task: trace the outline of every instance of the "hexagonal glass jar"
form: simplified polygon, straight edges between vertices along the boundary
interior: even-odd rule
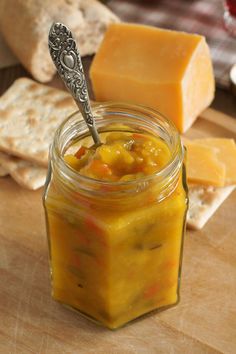
[[[81,175],[66,164],[62,156],[76,143],[76,147],[89,136],[89,132],[79,112],[73,114],[57,129],[50,153],[50,163],[44,198],[50,257],[52,295],[54,299],[75,309],[89,318],[112,329],[117,328],[138,317],[151,311],[165,309],[179,302],[180,279],[186,216],[188,202],[184,163],[184,152],[179,135],[173,124],[155,111],[141,106],[115,103],[107,103],[94,106],[93,111],[100,136],[109,131],[127,131],[157,136],[167,143],[171,152],[171,158],[168,164],[158,173],[128,182],[109,182],[96,180]]]

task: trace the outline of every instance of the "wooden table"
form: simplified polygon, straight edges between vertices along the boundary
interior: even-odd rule
[[[236,283],[236,242],[235,219],[236,191],[232,194],[205,227],[199,232],[187,232],[185,243],[181,300],[178,306],[161,313],[148,316],[114,332],[99,327],[73,312],[63,307],[52,300],[50,293],[48,254],[44,218],[41,199],[42,191],[32,192],[21,188],[9,177],[0,179],[0,318],[0,354],[87,354],[91,353],[100,354],[149,354],[160,353],[199,354],[236,353],[236,307],[235,303]],[[219,135],[236,138],[236,122],[216,112],[208,111],[205,115],[207,119],[199,119],[188,134],[193,136],[210,135]],[[18,66],[0,71],[1,92],[8,87],[15,78],[26,74],[22,67]],[[227,101],[230,96],[219,93],[214,104],[220,105]],[[61,87],[61,83],[55,78],[51,85]],[[87,58],[84,62],[87,67],[91,59]],[[236,117],[236,112],[233,108],[233,102],[231,114]]]
[[[0,335],[0,354],[124,354],[199,354],[236,353],[236,252],[235,210],[236,202],[236,191],[232,194],[205,227],[199,232],[187,232],[184,251],[183,273],[181,295],[181,301],[178,306],[161,313],[148,316],[114,332],[99,327],[73,312],[53,301],[50,295],[50,287],[47,243],[43,211],[41,199],[42,191],[32,192],[21,188],[9,177],[0,179]],[[236,137],[236,121],[229,120],[220,114],[210,112],[209,120],[200,119],[189,134],[198,135],[211,134],[211,128],[214,123],[214,134],[230,137]],[[228,92],[218,89],[212,107],[236,118],[236,98]],[[19,65],[0,71],[0,95],[4,92],[17,77],[30,75]],[[49,85],[63,88],[61,83],[56,77]],[[87,57],[83,61],[87,72],[92,58]]]

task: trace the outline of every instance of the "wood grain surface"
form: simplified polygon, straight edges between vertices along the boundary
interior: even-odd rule
[[[113,332],[98,326],[52,300],[50,293],[50,284],[47,241],[42,203],[42,190],[35,192],[28,191],[20,187],[9,177],[0,178],[0,354],[151,354],[217,354],[221,353],[236,354],[236,303],[235,299],[236,289],[236,190],[222,205],[201,231],[187,231],[185,239],[181,294],[181,301],[177,306],[164,312],[152,314],[134,322],[119,330]],[[214,110],[207,110],[196,122],[186,135],[190,137],[213,136],[231,137],[236,138],[236,120]],[[229,92],[218,89],[212,107],[220,110],[236,118],[236,98]],[[0,94],[4,93],[16,78],[23,76],[31,77],[21,65],[0,70]],[[86,76],[88,81],[88,71],[92,58],[87,56],[83,61]],[[56,76],[49,85],[63,89],[63,85]],[[90,85],[90,96],[93,97]],[[137,14],[133,14],[134,22]]]
[[[100,354],[152,354],[156,353],[165,354],[207,354],[226,353],[234,354],[236,350],[236,304],[235,300],[236,286],[236,224],[235,219],[236,191],[229,197],[201,231],[188,231],[185,240],[181,295],[181,301],[176,307],[162,312],[149,315],[113,332],[92,323],[78,314],[53,301],[50,295],[48,252],[42,201],[42,190],[35,192],[28,191],[20,187],[9,177],[0,178],[0,348],[0,354],[87,354],[91,353]],[[213,110],[207,110],[196,122],[186,135],[190,137],[211,136],[222,136],[236,138],[236,121]]]

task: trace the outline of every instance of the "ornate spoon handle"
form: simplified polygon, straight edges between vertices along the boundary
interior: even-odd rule
[[[49,50],[53,61],[62,80],[73,97],[92,135],[95,144],[101,144],[97,130],[95,125],[95,121],[92,112],[84,73],[81,58],[74,39],[73,39],[71,31],[63,24],[59,23],[54,23],[51,27],[49,34]]]

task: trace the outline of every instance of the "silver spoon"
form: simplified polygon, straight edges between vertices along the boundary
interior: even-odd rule
[[[94,118],[91,109],[87,86],[83,69],[81,58],[74,39],[73,39],[71,31],[62,23],[54,23],[51,27],[48,40],[49,50],[53,61],[62,80],[74,99],[88,127],[96,145],[100,145],[101,143],[96,127]]]

